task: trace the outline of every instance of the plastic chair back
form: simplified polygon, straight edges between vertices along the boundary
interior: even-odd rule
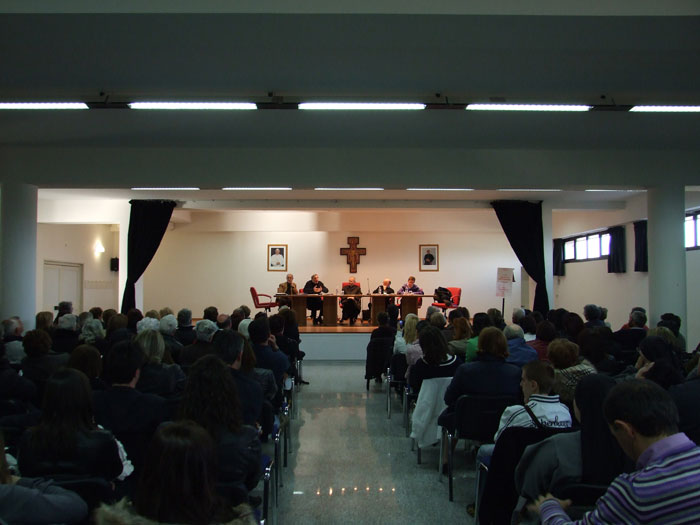
[[[464,394],[458,398],[456,405],[456,437],[460,439],[469,439],[485,443],[492,443],[499,424],[501,415],[506,407],[518,404],[518,400],[511,396],[497,396]]]

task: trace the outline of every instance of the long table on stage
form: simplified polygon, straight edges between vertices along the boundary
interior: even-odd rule
[[[288,297],[291,301],[297,320],[298,326],[306,326],[307,322],[306,313],[307,307],[306,298],[323,298],[323,326],[338,326],[338,312],[339,300],[343,298],[370,298],[371,304],[371,325],[377,325],[377,314],[386,311],[386,305],[387,299],[401,298],[400,305],[402,318],[411,313],[417,314],[419,302],[423,297],[433,299],[433,295],[403,294],[373,294],[355,295],[333,294],[298,294],[294,295],[277,295],[284,297]]]

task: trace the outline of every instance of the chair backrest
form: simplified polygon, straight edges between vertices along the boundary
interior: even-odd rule
[[[459,306],[460,302],[461,294],[461,287],[448,287],[446,288],[450,291],[452,295],[451,300],[453,306]]]
[[[390,360],[390,368],[392,376],[395,380],[400,381],[404,381],[404,379],[408,366],[405,354],[397,353],[393,354]]]
[[[255,308],[260,308],[260,304],[257,292],[255,288],[251,286],[250,289],[251,297],[252,297]]]
[[[470,439],[486,443],[492,443],[499,424],[500,419],[505,407],[518,404],[518,400],[514,396],[501,395],[497,396],[464,394],[458,398],[456,405],[456,437],[464,439]]]
[[[385,372],[389,365],[389,361],[393,351],[394,337],[389,338],[380,338],[370,339],[367,347],[366,370],[366,378],[377,377]]]

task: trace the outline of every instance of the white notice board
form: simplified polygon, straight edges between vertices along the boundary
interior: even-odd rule
[[[512,292],[512,285],[514,278],[514,268],[497,268],[497,282],[496,297],[503,297],[510,296]]]

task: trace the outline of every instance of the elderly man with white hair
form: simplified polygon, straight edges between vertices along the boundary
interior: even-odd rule
[[[52,350],[57,353],[66,353],[70,354],[75,347],[79,345],[79,334],[77,330],[78,322],[78,317],[73,314],[65,314],[58,318],[57,327],[52,334]]]
[[[180,365],[184,367],[189,367],[202,356],[214,353],[213,348],[212,339],[214,335],[218,330],[217,324],[207,319],[202,319],[196,323],[195,329],[196,341],[192,344],[184,347],[181,353],[180,361]]]
[[[174,314],[166,314],[160,320],[160,324],[159,329],[164,341],[166,352],[167,350],[174,362],[179,362],[181,352],[184,347],[182,343],[179,342],[175,336],[176,331],[178,328],[178,322]]]
[[[101,355],[104,355],[108,347],[105,339],[106,337],[106,333],[101,321],[93,318],[87,321],[83,326],[78,340],[82,343],[91,345],[98,349]]]
[[[14,316],[1,322],[4,330],[4,335],[2,339],[5,346],[5,355],[11,364],[19,364],[26,355],[23,347],[22,340],[23,324],[19,317]]]
[[[508,344],[508,349],[509,355],[505,362],[517,365],[521,367],[531,361],[538,360],[538,356],[537,351],[526,343],[523,328],[516,324],[512,324],[505,327],[504,331]]]

